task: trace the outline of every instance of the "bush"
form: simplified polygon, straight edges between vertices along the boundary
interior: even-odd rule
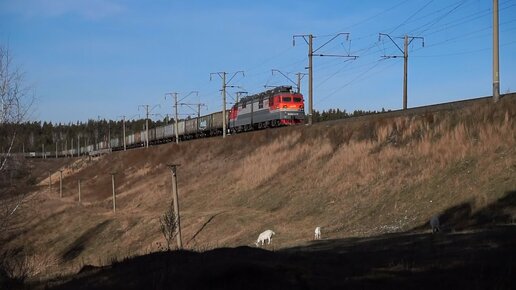
[[[176,235],[177,231],[177,223],[173,207],[173,206],[172,202],[169,207],[168,207],[166,211],[160,219],[160,228],[163,235],[165,239],[167,246],[167,250],[170,251],[170,246],[173,239]]]

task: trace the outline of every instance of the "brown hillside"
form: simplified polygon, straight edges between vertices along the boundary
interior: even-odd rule
[[[425,114],[418,116],[389,118],[381,116],[359,122],[345,121],[261,131],[230,136],[226,139],[211,138],[119,152],[89,160],[84,158],[65,161],[43,160],[32,161],[40,174],[40,187],[23,207],[18,217],[21,228],[10,236],[6,244],[13,248],[22,246],[34,259],[35,273],[43,275],[77,271],[83,264],[104,265],[115,259],[157,251],[160,243],[164,242],[159,229],[159,219],[171,200],[169,163],[181,163],[178,172],[183,243],[187,249],[202,250],[223,246],[251,245],[262,230],[273,229],[276,233],[270,250],[299,245],[313,238],[313,229],[321,225],[323,238],[363,237],[385,233],[422,229],[432,215],[442,213],[455,206],[464,207],[463,213],[470,217],[493,204],[516,189],[516,99],[510,98],[495,104],[473,106],[457,111]],[[442,222],[449,231],[510,221],[516,212],[513,204],[499,208],[480,218],[459,220],[452,217]],[[114,215],[111,210],[111,175],[116,171],[117,211]],[[64,168],[63,199],[59,198],[59,168]],[[53,190],[49,193],[46,169],[53,169]],[[82,206],[77,203],[77,182],[82,179]]]

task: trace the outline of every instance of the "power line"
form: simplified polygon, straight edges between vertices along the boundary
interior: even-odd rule
[[[464,0],[460,2],[455,6],[447,12],[439,17],[413,30],[413,31],[415,31],[410,33],[414,33],[420,29],[426,26],[428,26],[427,28],[422,31],[421,31],[416,34],[421,34],[429,30],[432,26],[436,24],[443,19],[448,16],[463,5],[463,4],[467,2],[467,0]]]
[[[376,14],[358,22],[344,28],[339,31],[345,30],[349,30],[351,28],[353,28],[363,24],[372,20],[377,20],[378,17],[390,11],[395,9],[408,2],[410,0],[403,0],[405,1],[401,1],[394,5]],[[339,32],[334,32],[336,33],[329,34],[332,35]],[[325,36],[330,36],[328,35],[327,35]]]
[[[324,97],[319,100],[323,102],[344,88],[357,83],[364,80],[373,75],[375,74],[373,73],[367,76],[367,74],[373,70],[381,64],[386,63],[381,59],[376,61],[374,61],[372,66],[370,66],[367,70],[356,76],[351,80],[343,85],[337,88],[330,93],[328,94]],[[390,67],[397,63],[396,61],[394,62],[384,68],[385,69]],[[382,70],[377,72],[377,73],[382,71],[384,70]]]
[[[411,18],[415,16],[429,5],[435,0],[429,0],[426,4],[419,9],[411,15],[404,21],[389,32],[389,34],[393,33],[395,31],[399,28],[407,23]]]
[[[425,31],[427,36],[435,34],[445,30],[459,26],[459,25],[471,22],[480,20],[482,17],[489,16],[491,13],[491,9],[485,9],[478,11],[460,18],[454,20],[443,24],[439,26],[434,27],[434,32],[433,29],[429,29]],[[499,11],[505,10],[510,8],[516,6],[516,3],[513,4],[499,9]],[[427,32],[431,31],[433,32]]]
[[[491,45],[490,47],[487,47],[479,49],[466,51],[457,52],[445,54],[431,55],[421,55],[413,56],[411,57],[425,58],[440,57],[453,56],[462,55],[471,54],[484,51],[492,50],[492,49]],[[500,47],[503,47],[511,45],[516,43],[516,39],[515,41],[512,41],[501,44]]]

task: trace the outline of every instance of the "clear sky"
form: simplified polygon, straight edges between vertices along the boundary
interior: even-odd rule
[[[8,46],[17,63],[26,73],[26,81],[36,89],[37,99],[31,119],[59,122],[104,118],[114,119],[121,115],[131,117],[143,111],[137,105],[161,105],[153,111],[162,115],[172,113],[172,102],[163,96],[169,92],[180,92],[180,98],[192,91],[199,91],[199,97],[192,95],[182,102],[205,103],[202,113],[221,110],[220,79],[215,76],[210,82],[210,72],[226,71],[231,74],[242,69],[246,77],[236,76],[231,83],[241,87],[229,89],[232,95],[239,90],[257,93],[272,85],[289,84],[288,80],[276,73],[272,76],[271,69],[279,69],[293,79],[296,72],[306,72],[308,47],[300,38],[293,47],[292,38],[294,34],[315,34],[314,49],[322,45],[338,32],[350,32],[349,40],[341,36],[318,51],[325,54],[358,55],[359,59],[314,57],[314,109],[338,108],[348,110],[399,109],[402,104],[403,59],[382,59],[382,55],[400,55],[399,51],[387,37],[379,40],[378,33],[390,33],[401,48],[403,40],[395,37],[406,35],[424,37],[425,48],[418,38],[411,43],[409,53],[409,107],[488,95],[492,94],[492,0],[371,0],[353,1],[277,0],[273,1],[241,0],[196,1],[48,0],[0,0],[0,43]],[[516,0],[500,0],[500,48],[501,92],[516,91]],[[307,97],[307,77],[302,82],[302,93]],[[182,107],[180,113],[195,114],[190,108]]]

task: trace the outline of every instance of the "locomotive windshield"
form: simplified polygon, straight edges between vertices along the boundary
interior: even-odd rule
[[[301,102],[302,102],[302,98],[298,97],[294,97],[294,102],[298,103]]]
[[[284,97],[282,98],[283,102],[291,102],[292,98],[290,97]]]

